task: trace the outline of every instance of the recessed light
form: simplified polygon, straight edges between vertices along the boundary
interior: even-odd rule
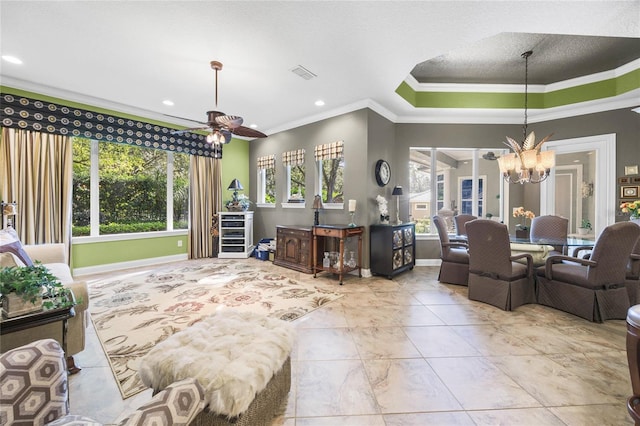
[[[324,106],[325,104],[326,103],[322,100],[317,100],[316,102],[315,100],[315,105],[318,106]]]
[[[4,60],[7,62],[14,64],[21,64],[24,62],[18,58],[13,56],[7,55],[3,55],[2,58]]]
[[[170,100],[164,100],[162,103],[167,106],[174,106],[174,102]]]

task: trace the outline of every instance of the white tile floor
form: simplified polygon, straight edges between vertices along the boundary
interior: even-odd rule
[[[335,289],[345,293],[344,297],[295,321],[299,332],[292,359],[292,387],[282,415],[273,420],[273,425],[301,426],[350,425],[354,426],[401,425],[611,425],[633,424],[626,411],[626,399],[631,393],[625,348],[626,324],[622,319],[598,325],[540,305],[527,305],[509,313],[488,305],[468,300],[466,287],[437,283],[438,268],[417,267],[392,279],[346,277],[344,285]],[[71,413],[87,415],[110,425],[150,398],[150,390],[123,401],[94,330],[90,328],[86,350],[75,357],[83,370],[70,379]]]

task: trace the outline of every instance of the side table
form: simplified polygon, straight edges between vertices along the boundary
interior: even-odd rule
[[[61,322],[62,337],[61,346],[66,355],[66,337],[68,325],[67,322],[68,319],[75,316],[75,311],[72,305],[68,307],[49,309],[11,318],[5,318],[0,316],[0,335],[4,335],[33,328],[51,323]],[[14,348],[7,348],[3,344],[2,352]]]
[[[364,231],[364,226],[359,226],[351,227],[347,225],[317,225],[313,227],[313,271],[315,279],[317,271],[326,271],[339,275],[339,285],[343,284],[343,275],[349,272],[357,269],[360,278],[362,276],[361,272],[362,258],[362,235]],[[330,238],[335,238],[339,240],[339,264],[337,268],[333,265],[328,267],[323,267],[318,249],[318,239],[324,240]],[[350,267],[344,264],[344,254],[345,240],[351,237],[358,237],[358,246],[357,263],[355,267]]]

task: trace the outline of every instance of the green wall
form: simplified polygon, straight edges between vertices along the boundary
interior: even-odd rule
[[[234,178],[238,178],[244,189],[241,193],[249,196],[250,192],[249,159],[249,141],[233,138],[229,144],[223,146],[223,151],[221,181],[223,196],[223,204],[232,197],[232,191],[227,190],[228,186]],[[255,197],[251,201],[255,202]]]
[[[130,262],[150,258],[162,257],[180,255],[187,253],[187,235],[174,235],[151,238],[128,239],[115,241],[105,241],[89,243],[72,244],[71,263],[72,269],[115,263]],[[182,243],[180,248],[178,245],[180,240]]]

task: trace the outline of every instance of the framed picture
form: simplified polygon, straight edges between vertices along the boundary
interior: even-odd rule
[[[638,192],[639,187],[637,186],[621,186],[621,190],[620,197],[623,199],[633,198],[637,198],[638,196],[639,190]]]
[[[625,166],[625,175],[637,175],[638,173],[638,165],[633,165],[635,166]]]
[[[635,176],[637,177],[632,177],[630,178],[630,182],[634,184],[640,184],[640,176]]]
[[[631,178],[629,177],[619,177],[618,180],[618,184],[622,185],[631,183]]]

